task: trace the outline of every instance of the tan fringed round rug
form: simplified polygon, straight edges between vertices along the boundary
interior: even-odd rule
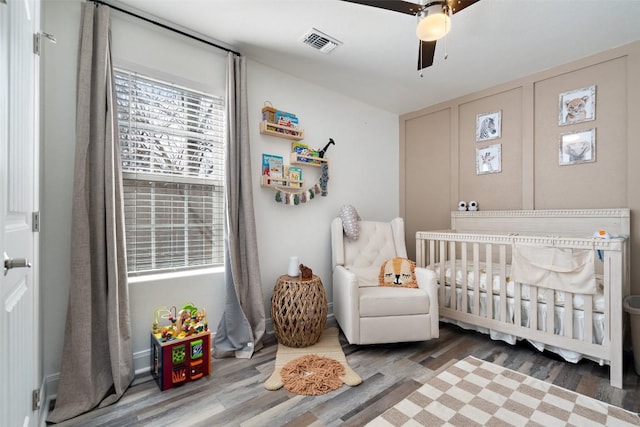
[[[339,340],[339,330],[335,327],[329,327],[323,331],[319,341],[315,344],[308,347],[299,348],[287,347],[279,342],[276,355],[274,371],[264,384],[264,387],[268,390],[277,390],[283,387],[284,384],[281,375],[282,368],[290,362],[307,356],[314,355],[332,360],[340,363],[344,371],[339,375],[339,379],[345,384],[352,387],[359,385],[362,381],[361,377],[349,366]]]
[[[330,358],[312,354],[300,357],[289,362],[282,368],[280,373],[285,389],[293,393],[312,396],[324,394],[337,389],[342,385],[342,381],[341,377],[345,374],[345,370],[341,363]]]

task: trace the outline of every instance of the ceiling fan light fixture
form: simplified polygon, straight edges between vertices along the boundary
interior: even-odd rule
[[[418,38],[423,41],[435,41],[445,36],[449,32],[451,25],[451,21],[446,4],[446,2],[439,2],[436,4],[428,5],[422,13],[427,15],[418,23],[416,33]]]

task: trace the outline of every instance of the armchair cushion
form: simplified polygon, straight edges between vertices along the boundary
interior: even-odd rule
[[[427,291],[420,289],[403,289],[387,287],[368,287],[359,289],[359,301],[360,317],[367,317],[402,316],[409,315],[429,314],[429,297]]]
[[[383,263],[380,269],[379,276],[379,285],[382,286],[393,287],[416,288],[418,287],[415,275],[415,262],[405,258],[395,257]]]

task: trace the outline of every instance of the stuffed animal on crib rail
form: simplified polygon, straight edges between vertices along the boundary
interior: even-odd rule
[[[611,237],[607,231],[602,229],[593,233],[593,237],[595,238],[604,239],[610,239]],[[601,250],[597,250],[598,257],[601,262],[603,261],[603,251]]]

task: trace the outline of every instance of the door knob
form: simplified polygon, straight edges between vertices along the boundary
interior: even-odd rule
[[[5,251],[4,256],[4,275],[6,275],[9,269],[16,268],[31,268],[31,264],[27,258],[10,258]]]

